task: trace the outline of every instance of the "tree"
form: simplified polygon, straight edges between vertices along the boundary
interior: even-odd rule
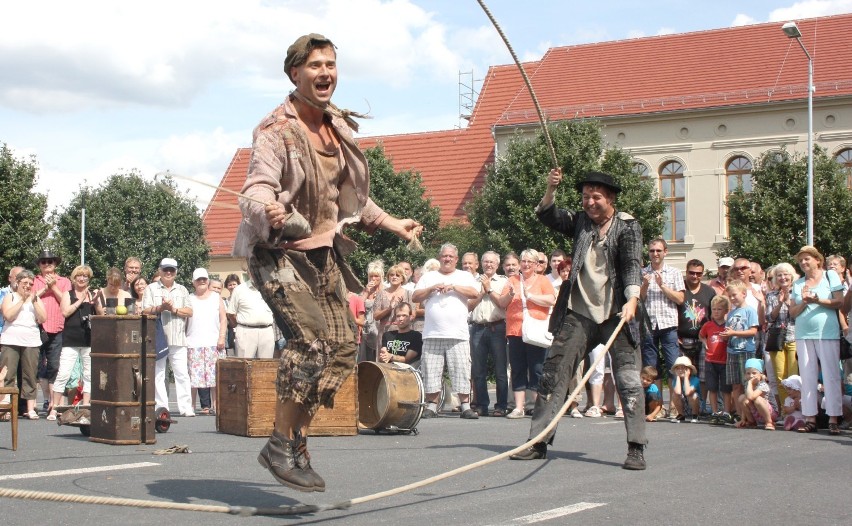
[[[0,240],[0,272],[7,273],[14,266],[22,266],[32,268],[35,259],[47,240],[49,225],[45,220],[47,209],[47,195],[32,191],[37,179],[38,166],[35,157],[17,160],[4,142],[0,147]],[[6,274],[2,274],[4,286]]]
[[[543,226],[536,218],[534,208],[543,195],[546,187],[546,175],[553,165],[541,131],[533,139],[519,135],[512,139],[504,156],[489,168],[485,184],[468,204],[467,210],[470,223],[489,248],[503,254],[511,250],[519,252],[527,247],[548,252],[558,247],[570,252],[572,240]],[[574,188],[586,172],[593,170],[604,171],[614,176],[623,189],[616,202],[617,210],[629,213],[640,221],[645,239],[658,237],[662,233],[664,206],[657,196],[652,182],[641,178],[633,172],[633,164],[629,155],[617,148],[605,148],[600,123],[589,120],[572,120],[550,124],[549,129],[564,177],[556,198],[556,205],[568,209],[579,209],[579,197]]]
[[[744,256],[768,266],[785,261],[790,262],[801,247],[806,244],[807,194],[807,156],[798,154],[791,158],[786,152],[770,151],[764,153],[756,163],[751,175],[752,191],[747,193],[740,188],[731,193],[727,201],[729,232],[729,244],[719,252],[720,256]],[[814,152],[814,244],[824,254],[852,254],[852,199],[842,167],[821,148],[817,147]]]
[[[365,151],[370,169],[370,196],[380,207],[393,216],[404,218],[413,218],[424,226],[424,233],[420,243],[429,247],[438,230],[440,210],[431,205],[431,200],[424,197],[425,191],[420,174],[412,171],[395,172],[391,162],[385,155],[383,147],[380,145]],[[383,259],[386,270],[389,265],[404,260],[409,261],[415,266],[423,262],[427,257],[423,251],[411,251],[405,242],[393,234],[380,229],[371,234],[361,230],[349,229],[345,232],[358,244],[358,249],[347,259],[358,277],[366,277],[366,269],[369,262],[375,259]]]
[[[168,177],[159,184],[144,180],[137,171],[113,175],[98,188],[82,187],[64,210],[57,214],[55,241],[64,257],[61,272],[66,275],[80,262],[69,256],[80,252],[81,208],[86,208],[85,241],[85,261],[93,269],[96,281],[101,284],[109,267],[122,268],[125,259],[130,256],[138,257],[143,262],[143,276],[150,276],[163,257],[174,257],[179,264],[177,281],[189,285],[194,268],[206,266],[209,260],[209,248],[206,243],[200,215],[190,199],[177,193],[174,181]]]

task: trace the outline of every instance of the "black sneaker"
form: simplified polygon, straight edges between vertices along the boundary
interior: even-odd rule
[[[422,411],[421,419],[437,418],[438,414],[434,411],[430,409],[427,408]]]
[[[630,442],[628,444],[628,450],[627,457],[622,467],[628,470],[646,470],[646,464],[643,453],[644,449],[644,445]]]
[[[479,418],[479,414],[475,411],[472,409],[465,409],[461,414],[460,418],[463,419],[477,419]]]
[[[547,451],[547,444],[543,442],[538,442],[524,450],[509,457],[512,460],[529,460],[546,459]]]

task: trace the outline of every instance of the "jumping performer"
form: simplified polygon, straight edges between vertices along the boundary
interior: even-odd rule
[[[363,288],[343,258],[356,247],[341,231],[345,226],[358,223],[369,232],[381,228],[409,240],[423,228],[412,219],[398,219],[387,214],[369,198],[369,172],[366,159],[355,143],[350,130],[358,130],[352,113],[338,108],[330,102],[337,84],[336,46],[321,34],[309,34],[298,38],[288,49],[283,70],[297,88],[256,127],[247,179],[241,193],[266,205],[241,199],[243,218],[235,244],[234,255],[247,257],[250,275],[289,338],[280,360],[277,381],[278,399],[273,433],[257,459],[279,483],[301,491],[325,491],[325,482],[311,467],[305,436],[312,419],[320,406],[332,407],[335,393],[354,368],[356,355],[354,320],[348,310],[347,289],[358,292]]]
[[[569,383],[579,362],[597,345],[606,343],[622,317],[629,322],[636,314],[641,285],[642,235],[638,221],[628,214],[615,209],[615,197],[622,190],[609,174],[589,172],[576,188],[582,195],[582,211],[570,211],[556,208],[554,204],[555,191],[562,179],[561,170],[555,169],[549,173],[547,189],[536,210],[539,220],[555,231],[573,237],[573,265],[568,280],[562,284],[548,327],[555,337],[544,365],[530,431],[531,440],[545,429],[558,412],[565,401]],[[632,333],[625,324],[610,349],[612,363],[625,418],[628,446],[624,469],[641,470],[646,468],[643,451],[646,444],[644,410],[644,395],[639,374],[638,335]],[[544,459],[555,432],[551,432],[545,439],[510,457],[515,460]]]

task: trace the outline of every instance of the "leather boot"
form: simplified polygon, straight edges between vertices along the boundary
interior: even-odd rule
[[[294,454],[296,465],[313,481],[314,491],[325,492],[325,482],[322,477],[317,474],[311,467],[310,462],[310,455],[307,449],[306,438],[298,432],[295,437],[296,445],[294,448]]]
[[[527,460],[546,459],[547,449],[547,444],[543,442],[538,442],[524,450],[509,457],[512,460]]]
[[[628,442],[628,450],[627,457],[622,467],[628,470],[646,470],[646,462],[643,455],[644,445],[632,442]]]
[[[295,449],[299,444],[297,440],[290,440],[273,430],[272,435],[258,456],[259,463],[267,469],[278,482],[290,488],[305,492],[315,491],[314,479],[297,465]]]

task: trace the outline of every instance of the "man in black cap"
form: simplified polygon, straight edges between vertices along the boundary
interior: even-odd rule
[[[617,212],[614,206],[615,199],[621,188],[610,175],[598,172],[589,172],[576,188],[582,195],[582,211],[570,211],[556,208],[554,204],[555,191],[562,179],[561,169],[554,169],[549,173],[547,191],[536,209],[539,220],[553,230],[573,237],[573,264],[568,280],[562,283],[548,327],[555,337],[544,365],[530,431],[531,440],[547,427],[565,401],[569,383],[579,362],[595,347],[606,343],[622,318],[629,322],[635,317],[640,294],[642,254],[642,232],[638,221],[627,213]],[[616,337],[609,351],[624,414],[629,452],[622,468],[642,471],[646,466],[643,453],[645,444],[644,395],[639,374],[638,335],[626,324]],[[540,441],[510,458],[517,460],[546,459],[547,445],[552,444],[554,431]]]
[[[409,240],[422,229],[416,221],[389,216],[369,198],[369,172],[366,159],[352,138],[352,130],[358,131],[352,113],[330,103],[337,84],[336,51],[332,42],[320,34],[302,35],[288,49],[284,65],[286,74],[297,88],[255,128],[251,160],[242,193],[253,200],[240,200],[244,218],[235,242],[234,255],[247,258],[252,280],[271,309],[287,339],[278,370],[275,430],[257,459],[279,483],[301,491],[325,491],[325,482],[311,467],[306,441],[307,430],[319,406],[332,407],[336,392],[354,368],[356,354],[354,320],[348,309],[347,289],[358,292],[363,288],[343,258],[354,250],[354,243],[343,234],[345,226],[357,224],[372,233],[377,227]]]

